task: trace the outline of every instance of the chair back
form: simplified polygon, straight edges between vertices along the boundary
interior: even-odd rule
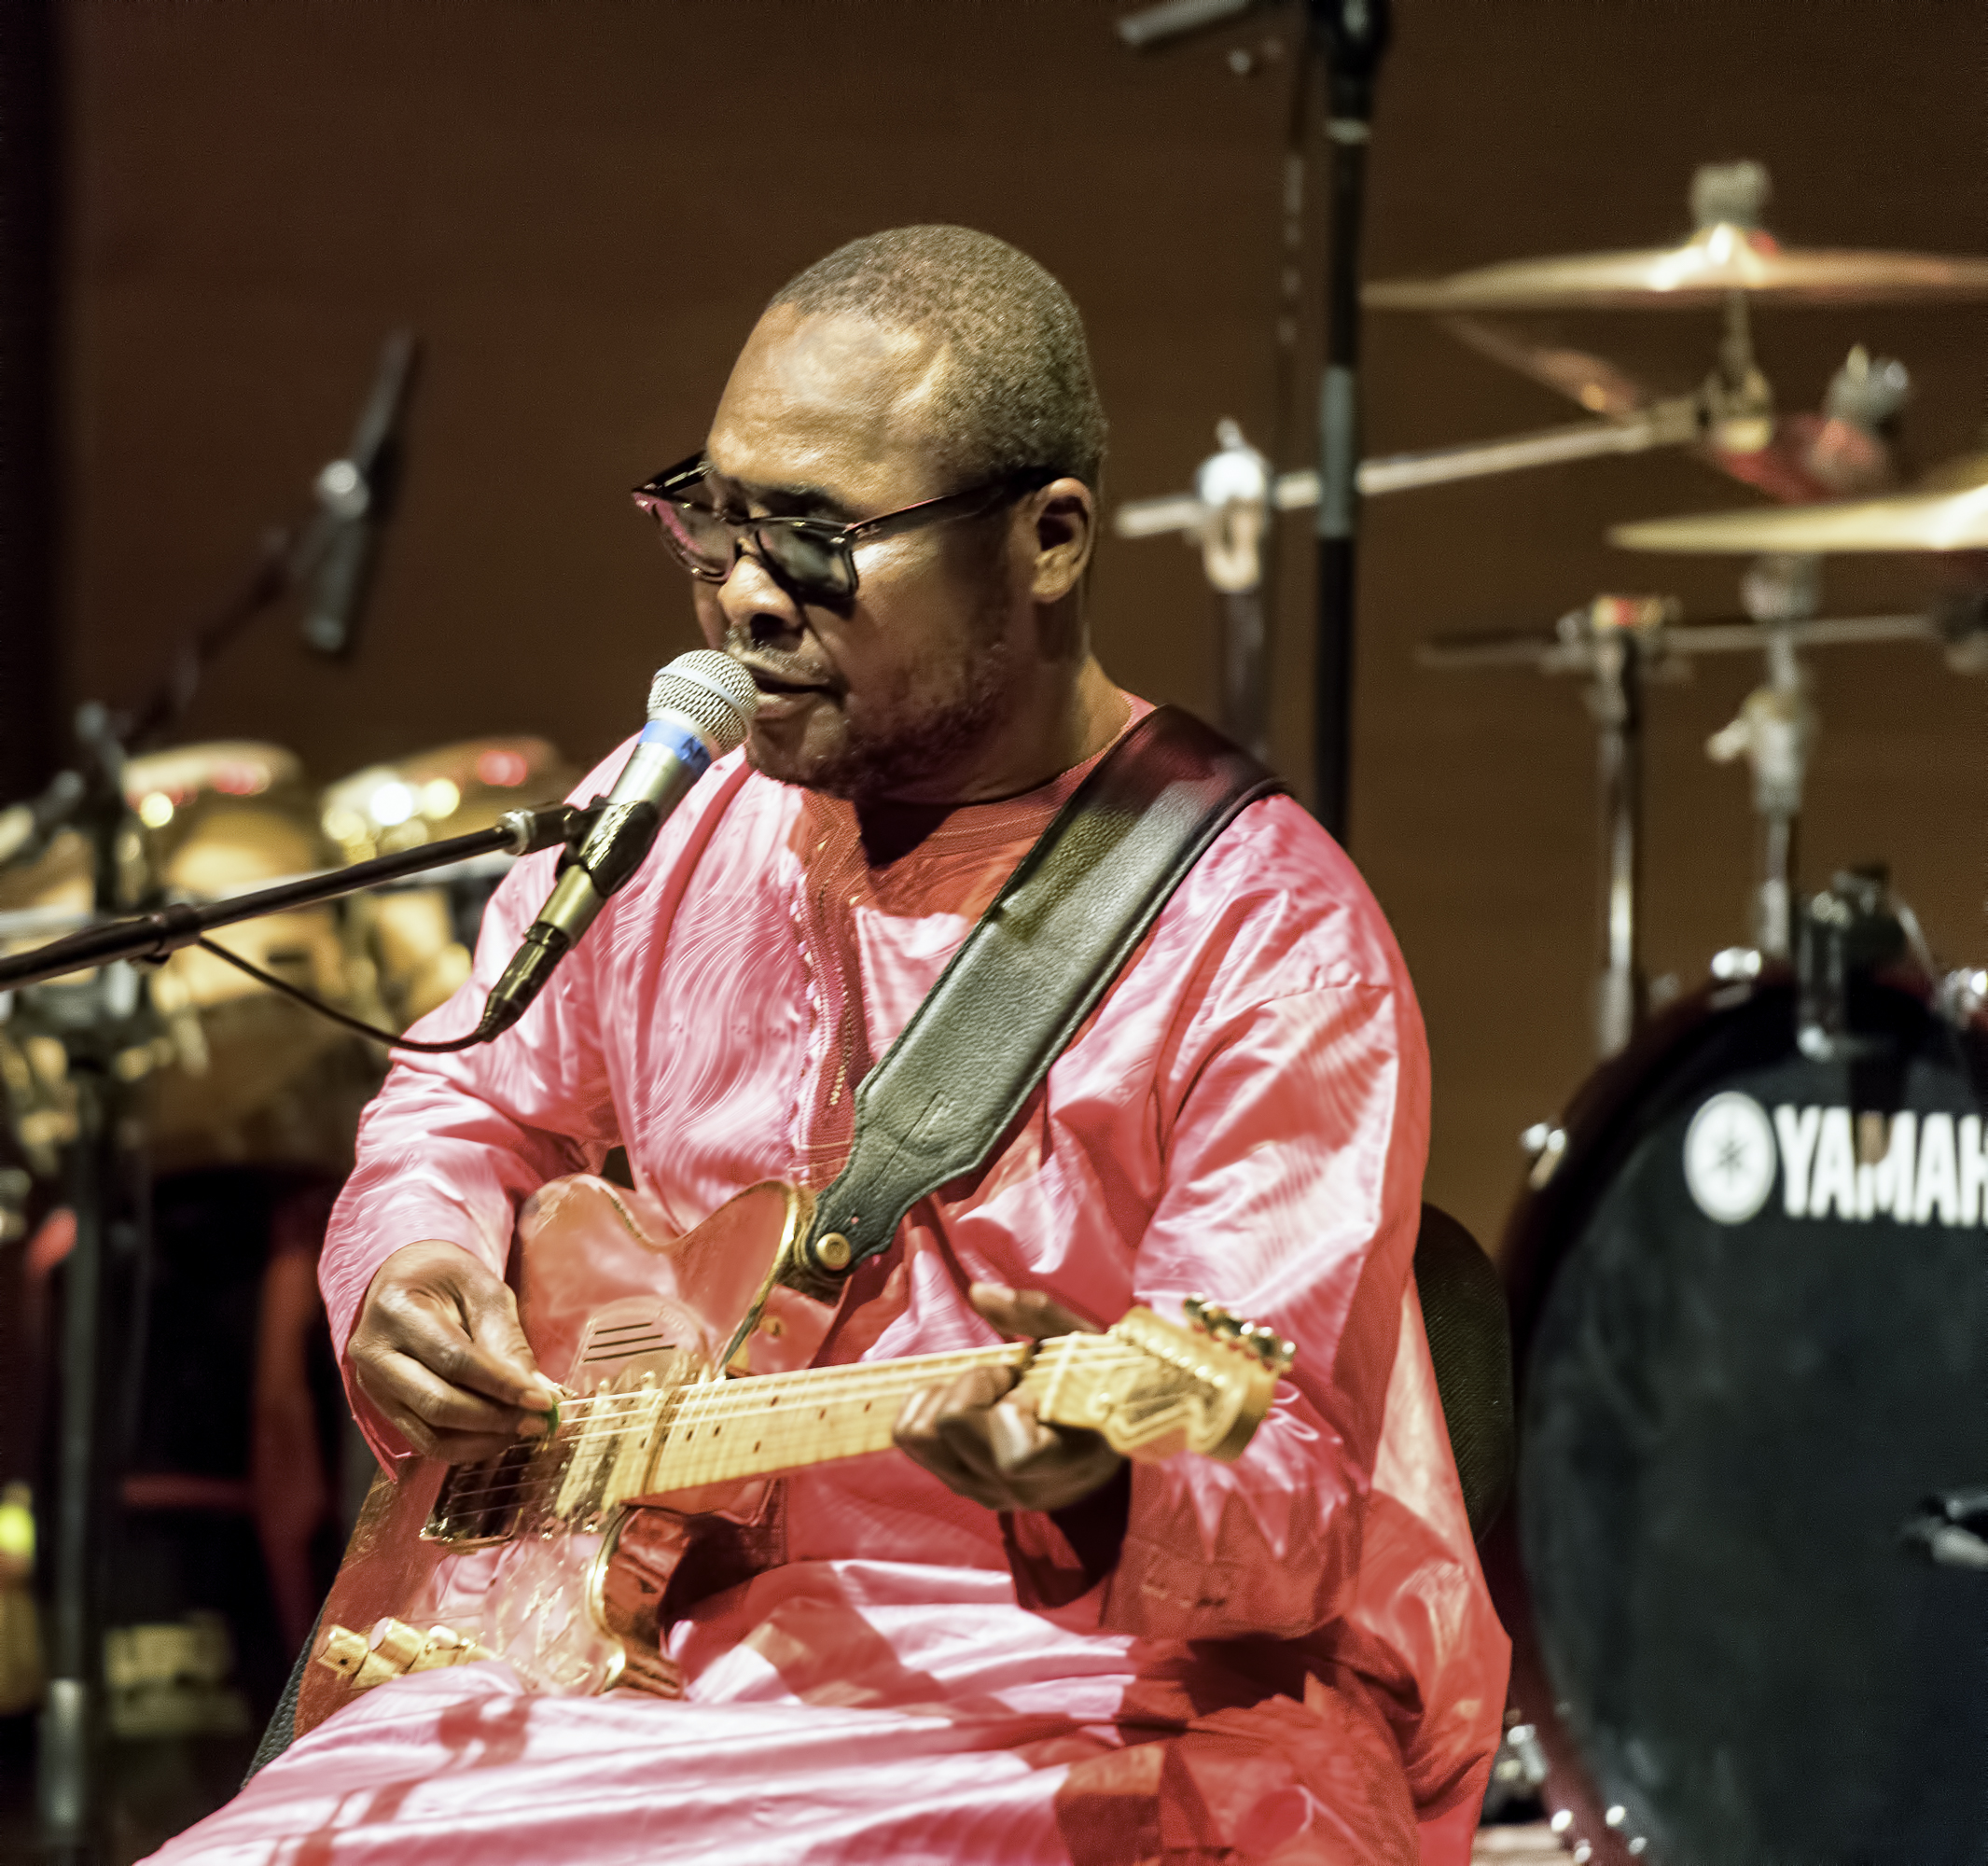
[[[1506,1297],[1494,1265],[1462,1223],[1435,1206],[1424,1205],[1413,1260],[1418,1292],[1447,1429],[1473,1534],[1480,1542],[1508,1498],[1515,1470],[1516,1441],[1510,1332]]]

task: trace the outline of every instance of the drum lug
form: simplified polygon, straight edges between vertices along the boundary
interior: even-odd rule
[[[1519,1139],[1520,1148],[1533,1163],[1527,1177],[1528,1186],[1535,1191],[1542,1190],[1552,1178],[1565,1154],[1568,1137],[1564,1129],[1553,1121],[1538,1121],[1522,1130]]]

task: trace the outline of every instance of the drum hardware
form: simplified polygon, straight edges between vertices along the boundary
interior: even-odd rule
[[[1933,985],[1933,1010],[1955,1028],[1967,1028],[1976,1010],[1967,993],[1973,975],[1966,972],[1942,976],[1911,905],[1891,891],[1885,866],[1875,863],[1836,873],[1828,889],[1814,897],[1802,910],[1798,964],[1797,1047],[1803,1055],[1818,1062],[1863,1058],[1883,1052],[1885,1039],[1867,1034],[1868,1019],[1858,1002],[1859,980],[1884,976],[1904,965]]]
[[[1270,540],[1272,486],[1269,460],[1246,440],[1239,423],[1226,416],[1216,426],[1219,451],[1203,461],[1195,475],[1195,493],[1182,499],[1147,501],[1120,508],[1115,520],[1119,536],[1139,536],[1174,529],[1200,549],[1203,572],[1218,602],[1223,731],[1259,759],[1268,759],[1270,641],[1265,558]],[[1305,476],[1315,502],[1316,473]],[[1166,522],[1150,522],[1156,513]]]
[[[1365,497],[1455,482],[1582,459],[1639,453],[1697,441],[1703,429],[1696,401],[1688,397],[1666,402],[1644,413],[1620,422],[1583,422],[1509,438],[1382,456],[1362,462],[1356,470],[1357,490]],[[1171,495],[1124,502],[1112,516],[1115,534],[1129,540],[1180,532],[1189,543],[1200,543],[1214,515],[1198,494]],[[1319,499],[1319,477],[1312,468],[1274,476],[1269,503],[1279,512],[1314,508]]]
[[[1603,877],[1599,915],[1603,960],[1592,1004],[1596,1053],[1607,1058],[1625,1047],[1647,1009],[1639,950],[1642,786],[1643,688],[1649,677],[1675,677],[1682,666],[1664,652],[1680,609],[1674,598],[1605,595],[1562,618],[1552,637],[1455,636],[1426,640],[1418,650],[1418,662],[1432,669],[1529,665],[1545,674],[1574,673],[1586,676],[1588,710],[1597,728],[1597,785]],[[1550,1176],[1557,1160],[1542,1132],[1533,1171]]]
[[[1509,1809],[1536,1803],[1549,1776],[1548,1763],[1534,1727],[1514,1712],[1508,1712],[1500,1746],[1494,1756],[1483,1812],[1485,1822],[1494,1822]]]
[[[1693,446],[1709,464],[1783,500],[1804,502],[1878,488],[1891,477],[1886,435],[1908,397],[1909,379],[1903,366],[1854,346],[1826,390],[1823,412],[1782,418],[1769,439],[1740,449],[1721,431],[1706,392],[1655,400],[1606,361],[1577,352],[1528,345],[1474,319],[1444,319],[1444,326],[1473,349],[1589,407],[1601,418],[1511,437],[1377,457],[1361,463],[1356,477],[1361,496],[1386,494],[1571,462],[1682,446]],[[1210,507],[1198,493],[1125,501],[1112,516],[1115,535],[1134,539],[1177,532],[1198,543],[1211,522]],[[1278,512],[1312,508],[1318,499],[1318,475],[1308,468],[1273,477],[1270,502]],[[1981,472],[1988,479],[1988,456],[1981,456]]]
[[[1975,672],[1988,661],[1988,603],[1964,597],[1930,614],[1822,619],[1813,614],[1818,586],[1814,558],[1759,559],[1742,581],[1748,620],[1683,625],[1675,601],[1652,597],[1603,596],[1562,618],[1551,635],[1472,633],[1429,637],[1416,650],[1419,665],[1446,671],[1528,666],[1547,675],[1578,675],[1589,681],[1588,704],[1598,730],[1597,772],[1602,840],[1602,968],[1596,988],[1594,1024],[1597,1054],[1606,1059],[1622,1048],[1650,1005],[1639,958],[1642,703],[1646,686],[1685,679],[1696,655],[1749,650],[1766,654],[1770,678],[1745,702],[1739,717],[1708,742],[1707,753],[1719,762],[1745,757],[1754,771],[1754,805],[1759,824],[1758,875],[1749,915],[1754,946],[1718,954],[1714,975],[1728,981],[1758,975],[1761,961],[1790,957],[1800,801],[1817,721],[1797,648],[1914,640],[1941,646],[1955,671]],[[1522,1138],[1536,1190],[1556,1168],[1548,1122]]]
[[[1900,1525],[1898,1540],[1908,1549],[1938,1566],[1988,1572],[1988,1487],[1936,1495],[1925,1499],[1915,1513]]]
[[[1753,805],[1759,825],[1753,933],[1761,951],[1772,958],[1788,955],[1802,791],[1817,724],[1808,681],[1797,657],[1798,641],[1822,639],[1814,623],[1820,591],[1820,550],[1878,547],[1883,537],[1968,537],[1970,522],[1988,546],[1988,484],[1971,489],[1618,526],[1610,541],[1626,548],[1668,550],[1733,548],[1744,535],[1761,551],[1742,579],[1741,592],[1749,619],[1763,631],[1769,678],[1747,697],[1738,717],[1707,742],[1707,754],[1721,763],[1745,758],[1753,770]],[[1840,625],[1827,637],[1841,641],[1923,636],[1943,641],[1955,671],[1973,671],[1988,662],[1981,622],[1988,602],[1972,591],[1951,598],[1935,616],[1918,619],[1871,619],[1859,630]]]

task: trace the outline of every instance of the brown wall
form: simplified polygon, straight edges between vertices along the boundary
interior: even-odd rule
[[[344,438],[385,327],[407,319],[430,344],[407,495],[361,656],[342,669],[306,659],[286,620],[238,649],[198,702],[187,735],[259,734],[295,746],[319,778],[473,732],[538,730],[591,759],[632,726],[650,668],[690,644],[688,601],[621,490],[697,442],[732,353],[771,288],[844,238],[888,224],[941,217],[987,227],[1042,258],[1085,307],[1114,433],[1111,492],[1123,497],[1182,486],[1223,412],[1268,434],[1286,64],[1238,81],[1221,53],[1271,25],[1155,60],[1119,51],[1106,5],[716,0],[82,0],[68,12],[73,120],[69,656],[74,689],[128,702]],[[1777,178],[1776,228],[1801,244],[1988,247],[1988,13],[1971,0],[1404,0],[1374,141],[1370,272],[1438,272],[1517,255],[1654,243],[1681,230],[1689,174],[1703,160],[1757,155]],[[1624,559],[1601,543],[1610,521],[1745,501],[1689,459],[1651,455],[1377,502],[1364,549],[1354,846],[1402,940],[1424,997],[1438,1072],[1432,1193],[1490,1237],[1513,1183],[1517,1128],[1551,1109],[1584,1072],[1592,937],[1590,742],[1577,692],[1526,675],[1427,675],[1411,664],[1418,636],[1466,626],[1537,627],[1600,589],[1673,589],[1702,618],[1731,610],[1731,565]],[[1826,731],[1813,787],[1808,870],[1883,853],[1947,954],[1983,957],[1981,689],[1904,648],[1831,652],[1820,664]],[[1698,751],[1750,684],[1752,668],[1730,662],[1654,701],[1648,942],[1653,969],[1699,976],[1710,951],[1741,939],[1749,839],[1742,780]],[[1763,357],[1790,406],[1810,402],[1853,340],[1904,356],[1920,384],[1908,438],[1922,461],[1961,451],[1982,423],[1988,328],[1979,312],[1884,311],[1763,316]],[[1491,436],[1565,419],[1564,408],[1408,318],[1369,322],[1369,446],[1379,452]],[[1095,622],[1105,662],[1127,686],[1214,711],[1212,608],[1192,558],[1174,542],[1106,543]],[[1711,322],[1671,314],[1567,319],[1564,334],[1682,388],[1710,364]],[[1277,747],[1286,771],[1305,772],[1308,611],[1301,549],[1287,565]],[[1876,560],[1830,573],[1839,613],[1912,603],[1926,584],[1913,564]]]

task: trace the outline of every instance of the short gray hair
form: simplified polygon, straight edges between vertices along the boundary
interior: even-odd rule
[[[1092,378],[1081,316],[1065,289],[1036,261],[992,235],[954,225],[920,225],[886,230],[849,243],[802,272],[775,295],[767,309],[790,305],[805,315],[853,315],[890,328],[935,331],[948,344],[952,361],[935,395],[942,457],[966,487],[1034,471],[1076,478],[1095,491],[1101,487],[1107,425]]]

